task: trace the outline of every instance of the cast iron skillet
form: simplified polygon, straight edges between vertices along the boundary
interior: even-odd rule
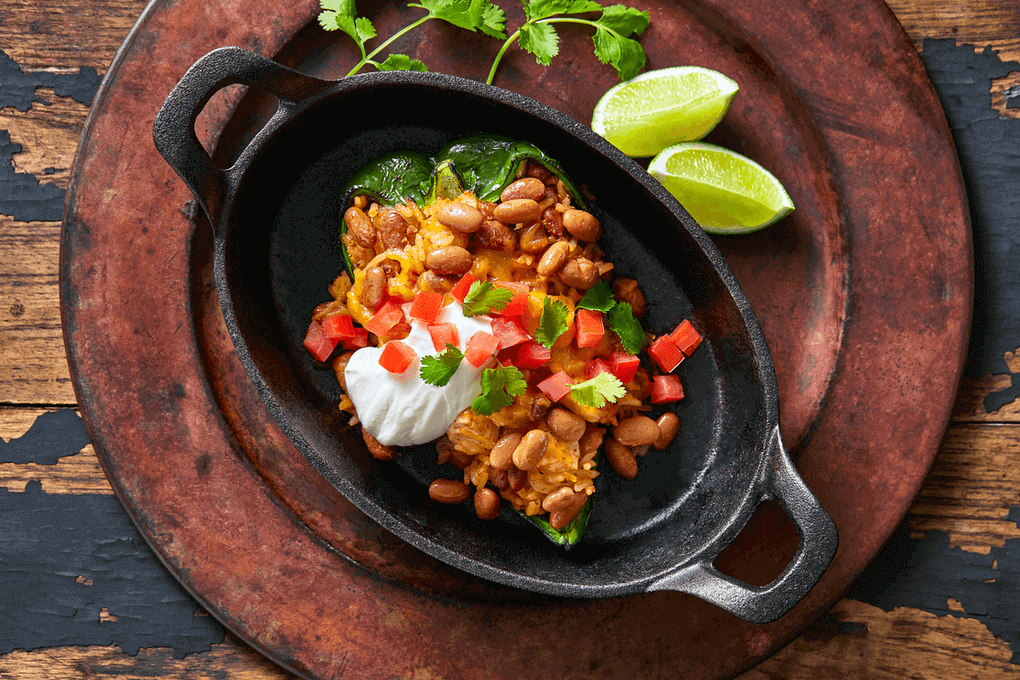
[[[472,81],[430,73],[372,73],[331,81],[316,80],[239,48],[223,48],[206,55],[188,71],[160,109],[153,128],[156,146],[197,197],[215,228],[215,279],[225,321],[242,362],[270,412],[293,443],[344,496],[384,527],[422,550],[461,569],[504,584],[558,596],[605,597],[660,590],[692,593],[752,622],[768,622],[784,614],[808,592],[831,561],[837,545],[836,527],[795,471],[780,439],[775,373],[765,339],[745,297],[716,248],[685,210],[640,167],[577,121],[523,96]],[[436,476],[434,448],[406,451],[398,465],[373,460],[359,434],[335,408],[340,393],[332,372],[317,366],[300,346],[313,307],[329,297],[325,287],[343,268],[336,229],[341,215],[339,188],[366,162],[388,151],[411,149],[431,155],[447,141],[481,131],[529,140],[561,163],[568,175],[591,190],[604,228],[602,246],[620,274],[638,278],[650,304],[646,320],[652,332],[661,333],[690,317],[706,341],[680,368],[687,396],[675,407],[683,425],[670,449],[645,456],[637,479],[625,482],[610,472],[601,476],[587,537],[568,552],[556,546],[508,509],[498,521],[482,522],[466,506],[452,508],[429,502],[425,486]],[[792,562],[772,584],[756,588],[719,573],[711,563],[737,535],[760,502],[776,499],[795,524],[802,540]],[[196,139],[193,122],[211,95],[235,82],[263,89],[279,99],[279,109],[228,169],[218,169]]]

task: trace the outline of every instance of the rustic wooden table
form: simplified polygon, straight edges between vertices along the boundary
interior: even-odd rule
[[[58,248],[64,197],[79,137],[103,74],[146,4],[145,0],[6,0],[0,14],[0,678],[146,677],[150,676],[275,678],[289,676],[207,615],[160,565],[116,501],[81,424],[65,359],[58,304]],[[889,5],[910,36],[932,76],[954,132],[969,193],[975,234],[976,300],[969,356],[950,426],[934,466],[902,527],[847,596],[792,643],[742,677],[747,678],[992,678],[1020,676],[1020,395],[1020,297],[1014,293],[1020,274],[1020,260],[1012,255],[1020,221],[1015,179],[1020,136],[1020,3],[1012,0],[893,0]],[[108,574],[101,584],[81,576],[82,572]]]

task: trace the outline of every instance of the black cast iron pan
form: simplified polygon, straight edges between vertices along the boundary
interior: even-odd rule
[[[748,620],[763,623],[780,617],[806,594],[829,564],[838,543],[834,524],[798,476],[780,441],[775,373],[763,334],[743,293],[716,248],[682,207],[647,172],[581,124],[526,97],[472,81],[432,73],[370,73],[333,81],[315,79],[238,48],[222,48],[197,61],[172,92],[157,116],[153,134],[159,150],[198,198],[215,229],[215,279],[225,321],[242,362],[265,403],[285,433],[325,478],[366,514],[409,543],[461,569],[504,584],[558,596],[605,597],[660,590],[691,593]],[[690,317],[706,341],[680,368],[687,397],[675,408],[683,424],[670,449],[644,457],[638,478],[629,482],[604,473],[586,538],[566,552],[509,512],[494,522],[479,521],[471,510],[435,505],[425,489],[435,475],[435,451],[404,454],[402,465],[378,463],[368,453],[358,431],[336,407],[340,392],[332,372],[317,367],[300,345],[313,307],[328,298],[325,287],[343,268],[336,230],[341,216],[340,189],[361,165],[386,152],[408,149],[432,155],[447,141],[480,131],[526,139],[560,162],[567,174],[593,191],[604,232],[601,244],[620,274],[638,278],[649,302],[646,320],[652,332],[663,333]],[[772,584],[756,588],[719,573],[712,565],[714,558],[736,537],[761,501],[778,500],[802,538],[794,559]],[[263,89],[280,100],[279,109],[228,169],[217,168],[194,135],[194,120],[211,95],[235,82]]]

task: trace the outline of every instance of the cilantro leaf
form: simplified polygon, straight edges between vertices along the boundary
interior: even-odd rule
[[[569,310],[564,302],[547,296],[543,302],[543,309],[538,327],[535,333],[535,339],[546,347],[551,347],[559,336],[566,332],[569,326],[566,319],[569,315]]]
[[[448,342],[445,349],[440,354],[421,357],[420,377],[424,382],[441,387],[447,385],[459,366],[464,355],[458,348]]]
[[[593,287],[589,288],[582,299],[577,304],[578,309],[579,308],[603,312],[608,312],[616,303],[615,299],[609,286],[605,281],[600,280]]]
[[[505,15],[502,9],[494,5],[488,0],[421,0],[420,4],[411,3],[410,6],[425,9],[429,12],[429,18],[436,18],[441,19],[461,28],[474,32],[480,30],[491,37],[500,38],[505,38],[504,26],[505,22]]]
[[[571,385],[571,397],[580,405],[595,408],[602,408],[608,402],[614,403],[626,394],[626,389],[621,381],[613,373],[603,372],[584,382]]]
[[[464,316],[473,316],[493,311],[497,312],[503,310],[512,298],[513,292],[507,288],[494,286],[491,282],[483,281],[475,281],[471,285],[463,301],[462,308]]]
[[[497,366],[497,367],[484,370],[481,377],[482,394],[472,404],[471,409],[482,415],[490,415],[503,408],[512,404],[514,397],[524,393],[527,388],[527,384],[520,370],[512,366]]]
[[[529,22],[534,22],[542,19],[564,14],[577,14],[603,10],[602,6],[593,0],[531,0],[531,2],[523,1],[526,17]]]
[[[643,68],[646,62],[646,56],[644,50],[636,40],[623,37],[616,33],[599,28],[593,37],[594,53],[601,63],[613,65],[620,79],[625,80],[632,78]]]
[[[619,337],[626,351],[631,354],[637,354],[644,347],[646,339],[644,330],[640,323],[633,315],[632,308],[628,303],[619,302],[606,313],[610,329]]]
[[[549,23],[526,24],[519,29],[519,38],[521,48],[535,56],[537,62],[542,65],[548,66],[559,51],[558,42],[558,36],[554,28]]]
[[[647,11],[643,11],[622,5],[613,5],[605,8],[602,15],[596,22],[601,28],[613,31],[623,37],[628,37],[641,34],[649,24],[649,15]]]
[[[424,72],[428,70],[426,65],[421,61],[402,54],[389,54],[383,63],[377,65],[377,69],[381,71],[419,71]]]

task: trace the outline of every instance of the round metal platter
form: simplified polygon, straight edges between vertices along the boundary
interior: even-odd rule
[[[240,45],[320,77],[341,77],[356,59],[349,39],[316,26],[317,3],[179,2],[150,4],[120,51],[93,106],[73,171],[61,247],[61,303],[69,361],[83,417],[102,464],[120,500],[163,561],[189,591],[230,629],[279,664],[308,678],[357,677],[661,677],[718,678],[732,676],[780,647],[837,601],[897,527],[928,471],[948,421],[964,357],[971,311],[973,265],[966,197],[948,125],[920,60],[887,7],[877,0],[848,7],[838,2],[750,4],[733,0],[633,4],[652,13],[642,41],[652,69],[690,63],[721,70],[742,88],[720,126],[707,138],[755,159],[781,178],[798,208],[793,215],[757,234],[716,239],[761,320],[777,369],[784,437],[803,478],[838,525],[840,549],[821,581],[793,611],[771,625],[752,625],[691,596],[663,593],[590,601],[557,599],[495,585],[446,566],[386,533],[343,499],[289,443],[263,406],[233,351],[215,298],[210,230],[185,187],[152,146],[152,121],[168,92],[194,61],[217,46]],[[560,54],[547,69],[517,50],[504,63],[495,82],[587,122],[598,97],[616,82],[615,72],[594,59],[586,32],[562,28]],[[717,561],[719,568],[748,582],[764,584],[781,571],[798,540],[785,517],[766,509]],[[499,46],[495,41],[433,21],[395,46],[440,71],[482,80]],[[231,87],[212,99],[195,128],[218,158],[229,159],[259,125],[264,101]],[[421,15],[421,11],[384,2],[360,3],[383,37]],[[507,7],[509,26],[520,25],[520,9]]]

